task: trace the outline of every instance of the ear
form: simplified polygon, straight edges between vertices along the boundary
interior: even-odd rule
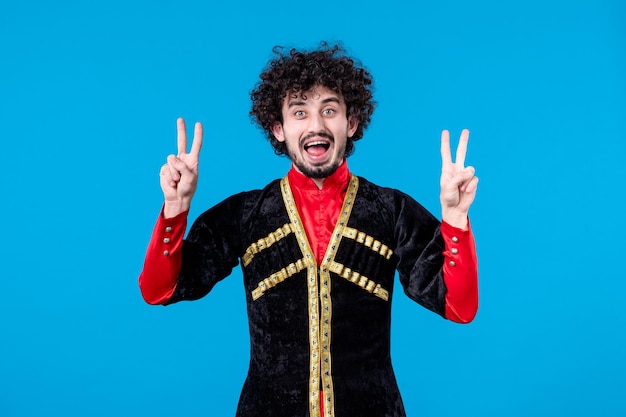
[[[275,138],[280,142],[284,142],[285,140],[284,136],[283,127],[281,123],[277,121],[274,121],[271,126],[271,130]]]
[[[348,117],[348,135],[346,135],[350,138],[354,135],[359,125],[359,121],[357,117],[353,115]]]

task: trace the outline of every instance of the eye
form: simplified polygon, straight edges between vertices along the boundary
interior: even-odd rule
[[[302,110],[298,110],[294,112],[294,114],[297,118],[301,118],[305,116],[305,112]]]
[[[331,115],[335,114],[335,110],[332,108],[327,108],[322,111],[323,114],[328,116]]]

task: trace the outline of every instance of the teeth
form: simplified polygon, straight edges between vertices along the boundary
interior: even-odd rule
[[[315,142],[311,142],[305,145],[305,148],[308,148],[312,146],[328,146],[328,143],[324,141],[313,141]]]

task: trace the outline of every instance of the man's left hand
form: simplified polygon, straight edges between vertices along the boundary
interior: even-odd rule
[[[450,137],[449,131],[446,130],[442,131],[441,140],[442,172],[440,182],[440,199],[442,207],[442,220],[454,227],[462,229],[467,229],[468,225],[468,212],[476,194],[478,179],[475,175],[475,169],[470,166],[466,167],[464,166],[469,136],[469,131],[465,128],[461,134],[454,163],[451,158]]]

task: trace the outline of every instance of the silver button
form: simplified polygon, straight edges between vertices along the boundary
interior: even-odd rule
[[[449,260],[449,264],[452,268],[453,267],[456,265],[456,262],[451,260],[450,262]]]
[[[166,249],[163,253],[164,256],[168,256],[169,255],[169,251],[167,250]]]
[[[167,238],[167,237],[163,239],[163,243],[167,244],[170,243],[170,238]]]
[[[451,251],[452,254],[456,254],[458,253],[458,249],[456,248],[452,248]],[[168,243],[167,241],[166,243]]]
[[[168,233],[172,231],[172,227],[168,226],[165,228],[165,232],[166,232]]]
[[[452,236],[452,240],[455,244],[456,243],[459,241],[458,237],[454,236],[453,238]]]

